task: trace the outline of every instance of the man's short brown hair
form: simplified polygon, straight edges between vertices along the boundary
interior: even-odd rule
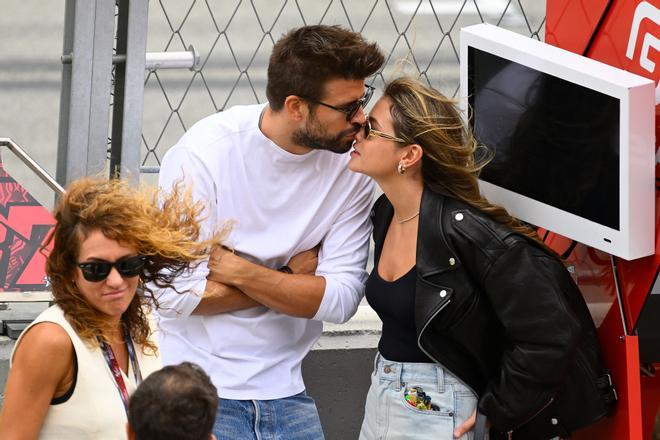
[[[323,98],[323,87],[328,80],[339,78],[348,79],[365,79],[378,71],[384,62],[383,54],[376,44],[367,42],[359,33],[347,30],[339,26],[311,25],[292,30],[283,35],[275,44],[269,61],[268,74],[268,82],[266,92],[270,107],[276,112],[283,107],[285,98],[290,95],[304,96],[318,101]]]
[[[188,362],[184,362],[178,365],[170,365],[153,373],[144,380],[130,398],[128,418],[129,424],[136,440],[206,440],[210,438],[215,420],[219,401],[217,390],[206,373],[198,365]]]

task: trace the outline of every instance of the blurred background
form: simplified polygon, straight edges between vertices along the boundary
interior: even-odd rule
[[[458,98],[458,68],[459,32],[461,27],[482,22],[492,23],[534,38],[543,39],[546,1],[532,0],[373,0],[301,0],[291,1],[262,0],[240,1],[218,0],[150,0],[148,13],[147,52],[184,51],[192,44],[200,55],[200,63],[197,69],[145,71],[143,124],[140,162],[152,172],[141,174],[141,181],[154,183],[156,170],[165,151],[174,144],[187,128],[203,117],[236,104],[264,102],[267,61],[274,41],[291,28],[306,24],[338,24],[363,33],[367,39],[377,42],[386,54],[387,60],[384,70],[368,81],[377,87],[374,103],[384,82],[400,74],[417,75],[446,94]],[[0,41],[0,137],[10,137],[50,174],[55,177],[62,77],[61,57],[63,50],[65,0],[3,0],[0,21],[3,37]],[[52,207],[53,193],[8,153],[0,150],[1,156],[11,174],[48,208]]]

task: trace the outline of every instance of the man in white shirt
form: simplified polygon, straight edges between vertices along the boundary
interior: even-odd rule
[[[318,413],[312,399],[306,395],[301,373],[301,362],[321,333],[323,321],[343,323],[353,315],[362,297],[371,224],[369,215],[374,185],[362,175],[347,170],[348,151],[365,120],[364,108],[373,91],[364,81],[380,69],[385,57],[375,44],[366,42],[359,34],[335,26],[315,25],[289,31],[274,45],[268,68],[267,105],[237,106],[197,122],[164,157],[159,178],[160,187],[168,189],[181,180],[190,185],[194,197],[205,204],[205,237],[229,220],[234,222],[226,246],[235,252],[217,248],[209,262],[178,280],[177,291],[159,291],[160,310],[161,350],[164,362],[173,365],[186,360],[200,365],[208,372],[221,397],[214,433],[220,439],[323,439]]]

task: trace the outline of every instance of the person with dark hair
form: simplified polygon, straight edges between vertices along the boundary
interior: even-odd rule
[[[128,440],[207,440],[216,438],[212,432],[219,400],[216,389],[209,377],[199,366],[188,362],[184,362],[178,365],[167,366],[155,372],[142,382],[130,398],[127,428]]]
[[[572,431],[607,415],[616,397],[603,365],[595,327],[583,298],[571,276],[556,254],[544,245],[535,232],[486,199],[479,192],[478,173],[487,163],[489,157],[476,153],[481,150],[455,102],[417,80],[402,77],[387,84],[381,99],[375,104],[350,156],[349,169],[372,177],[384,191],[372,210],[375,249],[374,268],[366,283],[366,298],[384,322],[360,435],[360,440],[416,438],[421,429],[427,438],[483,440],[488,422],[492,425],[489,439],[540,440],[569,436]]]
[[[58,201],[54,214],[56,223],[45,247],[50,251],[47,257],[46,272],[51,284],[55,304],[46,310],[21,334],[14,348],[0,418],[0,439],[124,439],[129,396],[144,378],[160,367],[160,359],[148,314],[149,307],[157,305],[149,285],[170,286],[173,278],[190,269],[207,257],[212,246],[220,242],[222,232],[206,234],[210,240],[200,241],[198,216],[202,207],[187,193],[178,191],[178,187],[164,199],[156,191],[136,189],[119,180],[87,178],[72,182]]]
[[[370,230],[369,213],[373,195],[373,184],[369,178],[347,171],[348,151],[365,121],[364,107],[374,92],[364,81],[380,69],[385,57],[375,44],[367,42],[360,34],[335,26],[311,25],[289,31],[276,42],[268,65],[267,104],[233,107],[197,122],[164,156],[158,182],[165,190],[182,177],[190,186],[196,199],[205,202],[206,230],[212,230],[217,222],[233,220],[235,226],[224,248],[216,248],[207,265],[177,281],[177,290],[196,290],[200,295],[177,295],[173,289],[161,290],[159,299],[168,306],[159,312],[164,363],[173,364],[190,360],[208,371],[221,396],[215,432],[219,439],[254,438],[320,439],[323,434],[314,400],[306,395],[301,373],[301,362],[321,333],[323,321],[341,323],[353,316],[363,295]]]

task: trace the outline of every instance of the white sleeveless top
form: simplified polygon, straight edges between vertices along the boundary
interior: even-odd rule
[[[66,440],[91,439],[97,440],[126,439],[126,426],[127,418],[123,403],[109,367],[100,348],[87,345],[78,335],[66,319],[62,310],[57,306],[52,306],[40,314],[28,328],[42,322],[51,322],[59,325],[66,331],[72,341],[77,359],[77,375],[73,392],[65,402],[50,405],[38,439]],[[161,367],[160,357],[143,354],[141,345],[135,343],[135,350],[143,379]],[[129,394],[133,393],[137,387],[130,361],[128,375],[121,371]],[[16,349],[27,330],[18,339],[11,357],[12,361]]]

